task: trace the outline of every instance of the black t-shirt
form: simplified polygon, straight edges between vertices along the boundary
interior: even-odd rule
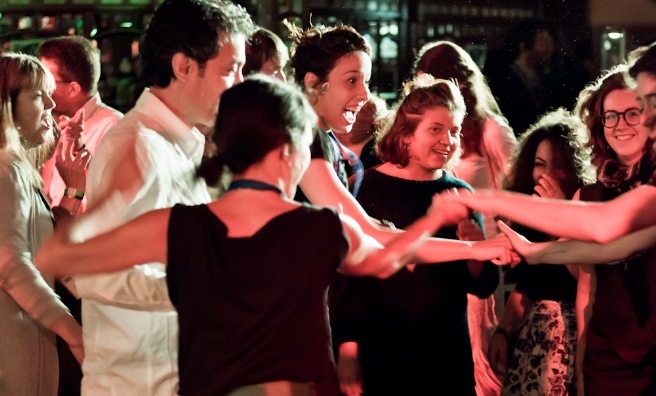
[[[251,237],[228,238],[226,226],[205,205],[193,206],[176,205],[172,210],[169,225],[167,283],[171,300],[178,311],[180,395],[224,395],[239,387],[263,382],[283,380],[320,383],[331,382],[327,378],[335,375],[330,359],[329,340],[325,299],[327,288],[349,247],[340,220],[335,211],[303,206],[274,218]]]

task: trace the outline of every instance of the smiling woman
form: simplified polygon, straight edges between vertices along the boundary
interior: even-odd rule
[[[362,389],[366,395],[405,394],[419,395],[441,394],[474,395],[474,371],[467,321],[467,292],[482,298],[488,297],[494,290],[498,281],[498,272],[490,262],[455,260],[436,266],[419,266],[405,269],[386,280],[352,279],[351,288],[354,297],[348,303],[365,309],[353,313],[352,325],[334,329],[336,338],[349,338],[357,343],[357,352],[362,369]],[[459,135],[465,111],[465,103],[455,84],[425,75],[406,84],[406,96],[398,108],[393,123],[384,133],[377,148],[384,163],[365,172],[358,200],[369,215],[404,229],[427,209],[433,195],[451,188],[472,188],[464,182],[453,177],[444,169],[459,156]],[[456,233],[481,233],[482,219],[477,215],[455,227],[443,228],[436,236],[456,240]],[[340,361],[344,360],[346,350],[343,346]]]

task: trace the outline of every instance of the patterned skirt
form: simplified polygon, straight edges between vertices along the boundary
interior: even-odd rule
[[[535,303],[519,333],[512,357],[508,363],[508,369],[502,392],[502,396],[547,396],[576,395],[576,376],[574,372],[575,361],[576,327],[575,304],[544,300],[540,300]]]

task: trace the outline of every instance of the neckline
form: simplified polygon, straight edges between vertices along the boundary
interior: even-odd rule
[[[249,189],[261,191],[273,191],[279,194],[282,198],[287,198],[287,195],[281,189],[274,185],[264,182],[252,179],[238,179],[231,182],[227,190],[228,191],[239,189]]]

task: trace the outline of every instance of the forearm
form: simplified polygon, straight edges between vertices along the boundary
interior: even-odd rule
[[[632,231],[656,223],[656,215],[652,214],[650,203],[656,201],[656,188],[648,187],[642,189],[636,189],[612,201],[604,203],[596,203],[545,199],[531,197],[521,194],[506,192],[483,193],[479,196],[475,195],[462,198],[466,204],[476,210],[500,215],[514,221],[549,234],[567,238],[589,241],[606,242]]]

